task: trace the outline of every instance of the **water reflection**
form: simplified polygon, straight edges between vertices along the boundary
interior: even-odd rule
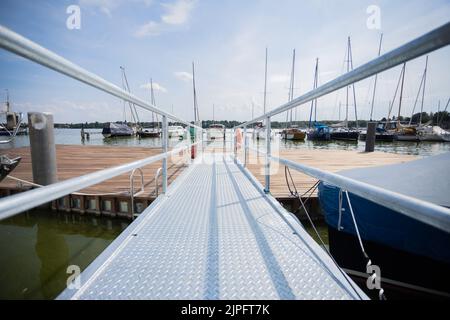
[[[65,288],[68,275],[66,271],[69,265],[77,265],[83,270],[112,242],[129,223],[126,221],[73,214],[59,214],[42,210],[22,214],[0,222],[0,299],[53,299]]]

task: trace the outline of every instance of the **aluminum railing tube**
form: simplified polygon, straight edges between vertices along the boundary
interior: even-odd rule
[[[145,109],[167,117],[180,123],[190,126],[201,128],[190,123],[152,105],[109,82],[95,74],[88,71],[56,54],[28,39],[12,31],[5,27],[0,25],[0,47],[11,52],[42,65],[103,91]]]
[[[162,153],[154,156],[129,163],[84,175],[53,184],[0,199],[0,220],[2,220],[25,211],[57,199],[71,193],[93,185],[131,171],[134,169],[142,167],[163,159],[201,142],[197,142],[192,144],[178,148],[166,153]]]
[[[276,161],[281,164],[310,176],[321,181],[325,182],[386,207],[412,218],[435,227],[446,232],[450,232],[450,209],[425,201],[404,195],[369,184],[346,177],[338,174],[329,172],[298,163],[282,158],[271,156],[271,161]],[[249,150],[265,155],[268,153],[249,146]]]
[[[253,123],[257,122],[284,112],[335,91],[389,69],[408,61],[421,56],[450,44],[450,22],[430,32],[407,43],[402,46],[383,55],[319,87],[273,110],[251,120],[235,127],[234,128],[248,126]]]
[[[398,193],[372,185],[340,175],[297,163],[286,159],[271,156],[271,160],[277,161],[281,164],[289,167],[322,181],[346,190],[351,193],[369,200],[422,222],[437,228],[446,232],[450,232],[450,209],[425,201],[421,200]]]

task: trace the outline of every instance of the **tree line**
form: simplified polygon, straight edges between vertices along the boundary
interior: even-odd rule
[[[440,125],[444,129],[450,129],[450,113],[446,111],[432,113],[422,112],[422,124]],[[86,122],[84,123],[55,123],[54,128],[86,129],[102,129],[108,122]],[[212,124],[221,124],[228,128],[232,128],[243,123],[238,121],[232,120],[212,121],[214,120],[202,120],[202,128],[207,128]],[[296,125],[301,128],[306,128],[310,125],[308,121],[294,121],[291,123],[276,121],[271,121],[271,128],[278,129],[284,128],[289,125]],[[143,122],[138,125],[145,128],[161,127],[161,122]],[[411,124],[418,124],[420,120],[420,113],[417,113],[412,116]],[[327,125],[337,124],[342,121],[326,120],[320,122]],[[368,120],[359,120],[358,123],[359,127],[366,127]],[[404,117],[400,116],[399,121],[409,123],[411,117]],[[349,127],[356,127],[356,121],[349,121]],[[132,126],[136,124],[129,122],[117,121],[120,123],[126,123]],[[182,125],[181,123],[169,122],[169,125]],[[390,120],[394,121],[398,120],[394,115]],[[386,118],[383,118],[379,121],[386,121]]]

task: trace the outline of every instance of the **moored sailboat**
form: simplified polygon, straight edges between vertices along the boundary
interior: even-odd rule
[[[379,121],[376,126],[375,141],[384,142],[392,142],[394,139],[394,134],[387,132],[385,123]],[[372,96],[370,116],[370,121],[373,121],[373,114],[376,95],[377,82],[378,78],[378,74],[376,74],[374,80],[374,84]],[[361,131],[359,135],[359,140],[365,141],[367,137],[367,130],[365,131]],[[379,43],[378,52],[378,58],[381,54],[381,51],[383,38],[383,34],[381,34]]]
[[[420,126],[417,131],[418,131],[418,136],[420,141],[424,141],[445,142],[450,142],[450,132],[441,128],[441,123],[443,116],[442,116],[440,122],[439,119],[437,125],[432,125]],[[450,98],[449,98],[443,114],[445,114],[449,105],[450,101]]]
[[[0,123],[0,136],[8,136],[12,139],[17,135],[23,135],[27,134],[27,129],[22,126],[23,114],[11,111],[11,107],[9,99],[9,93],[6,89],[6,103],[5,101],[6,109],[4,112],[0,112],[0,116],[2,119],[2,123]],[[5,122],[3,124],[3,118]],[[10,141],[12,140],[7,140]]]
[[[150,128],[141,128],[137,131],[137,135],[141,138],[159,138],[161,135],[161,131],[159,125],[159,120],[157,114],[156,117],[156,127],[155,124],[155,115],[152,111],[152,127]],[[156,102],[154,92],[152,79],[150,79],[151,100],[151,104],[156,107]]]
[[[207,131],[207,136],[208,140],[225,140],[225,126],[221,124],[215,123],[210,125]]]
[[[307,131],[307,136],[308,140],[324,141],[328,141],[331,139],[330,134],[330,128],[326,125],[321,123],[315,122],[314,122],[313,126],[314,128]]]
[[[265,140],[267,137],[267,127],[261,122],[255,124],[253,132],[253,138],[259,140]],[[268,54],[268,50],[266,47],[265,56],[265,79],[264,83],[263,110],[263,114],[267,113],[266,112],[267,96],[267,76]],[[271,140],[274,136],[274,134],[272,130],[269,132]]]
[[[293,110],[291,109],[286,113],[287,119],[289,116],[289,125],[282,132],[282,138],[286,140],[300,141],[304,140],[306,136],[306,132],[302,131],[298,126],[292,125],[293,115]],[[293,100],[294,93],[295,73],[295,48],[293,54],[292,66],[288,100],[289,102]],[[286,120],[286,125],[288,122]]]
[[[105,124],[102,131],[102,135],[106,138],[119,137],[128,137],[133,136],[135,135],[135,131],[130,127],[129,127],[127,123],[122,123],[118,122],[116,123],[110,122]]]
[[[331,137],[330,136],[330,129],[327,125],[317,122],[317,99],[311,100],[310,115],[309,120],[308,129],[306,133],[308,140],[317,141],[329,141]],[[313,85],[313,89],[316,89],[318,85],[318,76],[319,60],[320,59],[316,58],[315,72]],[[312,120],[313,114],[314,112],[314,123]]]
[[[215,106],[213,103],[213,124],[211,124],[207,130],[207,139],[210,140],[225,140],[226,134],[226,130],[224,125],[218,123],[214,123],[215,119]]]
[[[359,131],[356,129],[349,128],[348,122],[349,108],[349,89],[351,85],[352,88],[355,114],[356,124],[356,128],[358,128],[357,108],[356,103],[356,96],[354,83],[350,85],[346,87],[346,116],[345,121],[341,123],[333,126],[331,128],[330,136],[332,140],[357,141],[359,136]],[[353,70],[351,43],[350,37],[348,37],[347,48],[347,61],[347,73]]]

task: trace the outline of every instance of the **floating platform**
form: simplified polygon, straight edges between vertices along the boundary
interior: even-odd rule
[[[60,181],[145,158],[162,153],[162,148],[126,147],[94,146],[56,145],[58,177]],[[115,216],[131,218],[130,173],[128,173],[82,190],[75,194],[69,195],[52,203],[52,209],[59,211],[85,213],[115,217]],[[144,192],[136,194],[141,188],[141,178],[138,170],[134,176],[135,201],[134,199],[135,213],[140,213],[157,197],[155,177],[158,169],[162,167],[162,160],[142,168],[144,179]],[[22,156],[21,162],[11,175],[25,181],[33,181],[32,175],[31,158],[29,146],[15,149],[4,150],[0,152],[9,156]],[[7,178],[0,183],[0,197],[28,190],[34,186]],[[186,164],[183,160],[187,158],[186,154],[182,160],[181,154],[179,159],[168,159],[168,184],[172,183],[185,168]],[[159,192],[162,188],[161,176],[158,180]]]
[[[58,177],[60,181],[96,171],[156,155],[162,152],[161,148],[58,145],[56,149],[57,157]],[[79,191],[80,194],[72,194],[53,202],[52,208],[59,211],[85,213],[100,215],[126,217],[131,218],[130,175],[125,174],[85,189]],[[398,163],[417,159],[413,156],[378,152],[369,153],[340,150],[319,150],[292,149],[280,151],[280,156],[298,162],[334,172],[347,169]],[[135,213],[141,213],[156,197],[156,183],[155,178],[157,170],[162,167],[162,160],[143,168],[145,189],[143,193],[135,195]],[[300,204],[297,198],[290,194],[286,184],[284,167],[280,166],[275,174],[271,176],[271,194],[287,208],[294,211],[298,208]],[[22,161],[13,172],[12,176],[25,181],[33,181],[32,176],[30,148],[24,147],[14,149],[2,150],[0,154],[5,154],[11,157],[20,156]],[[260,183],[264,184],[264,156],[258,157],[254,151],[249,151],[248,168]],[[0,196],[5,196],[27,190],[33,187],[28,184],[5,178],[0,184]],[[294,170],[290,170],[298,191],[301,195],[309,190],[318,181]],[[169,159],[168,166],[168,183],[172,183],[186,168],[186,164],[181,156],[176,159]],[[134,180],[135,193],[141,188],[139,175],[137,171]],[[317,194],[313,191],[308,207],[317,205]],[[221,148],[214,148],[206,147],[204,152],[222,152]],[[161,191],[161,178],[157,183]],[[272,167],[277,169],[277,164],[273,162]],[[240,159],[243,163],[242,151]]]
[[[367,299],[367,297],[306,232],[292,214],[288,212],[271,196],[263,192],[261,187],[248,171],[239,167],[234,161],[221,154],[204,154],[213,161],[196,161],[169,187],[166,195],[159,198],[136,219],[80,276],[80,285],[77,289],[67,288],[57,299],[190,299],[194,300],[239,299],[335,299],[340,300]]]

